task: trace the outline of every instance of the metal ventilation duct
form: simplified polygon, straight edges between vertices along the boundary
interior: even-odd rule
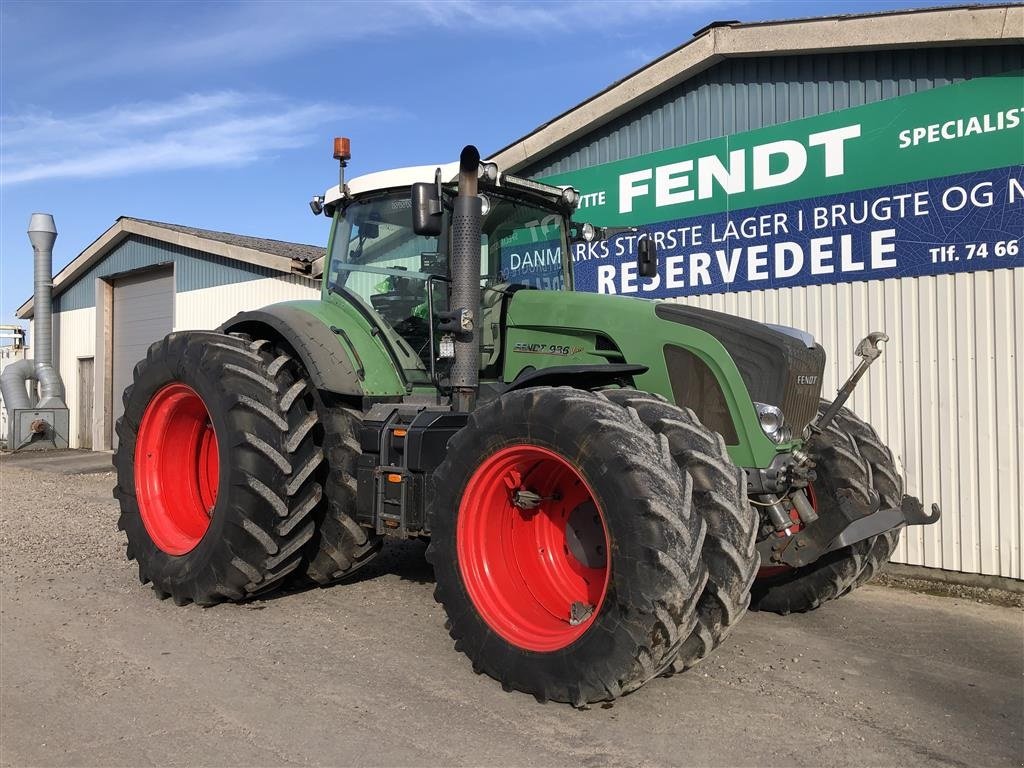
[[[31,216],[28,233],[34,252],[34,311],[35,331],[33,335],[35,374],[40,386],[40,399],[37,408],[66,408],[64,384],[53,363],[52,287],[52,249],[57,236],[54,220],[51,214],[35,213]]]
[[[0,388],[9,417],[7,444],[9,449],[53,447],[68,448],[69,411],[65,401],[65,387],[53,362],[52,284],[52,250],[57,234],[52,214],[35,213],[31,216],[28,233],[34,252],[34,309],[33,360],[23,360],[6,367],[0,377]],[[35,402],[35,392],[27,390],[27,383],[33,379],[39,382],[39,400]]]

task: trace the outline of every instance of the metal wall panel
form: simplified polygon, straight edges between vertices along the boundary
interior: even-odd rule
[[[884,51],[808,56],[784,56],[726,60],[536,162],[523,172],[528,176],[543,177],[709,139],[799,119],[951,84],[974,77],[1024,69],[1024,46],[993,46]]]
[[[175,266],[175,290],[188,291],[230,283],[236,283],[279,275],[279,272],[255,265],[247,264],[153,239],[132,235],[78,279],[55,299],[55,311],[65,311],[95,306],[95,277],[108,277],[143,268],[164,264]]]
[[[57,366],[65,386],[66,401],[70,412],[69,435],[69,447],[74,448],[80,447],[78,439],[79,429],[78,421],[81,411],[78,370],[78,359],[86,357],[95,357],[95,307],[90,307],[66,312],[57,312],[53,313],[54,337],[54,361]]]
[[[903,463],[910,491],[943,506],[941,523],[908,531],[894,556],[895,561],[961,571],[1024,579],[1024,321],[1024,269],[723,294],[687,299],[689,303],[768,322],[792,325],[813,332],[829,353],[825,393],[830,396],[853,365],[853,347],[869,330],[884,329],[892,339],[883,357],[856,392],[851,406],[876,427]],[[1024,69],[1024,46],[988,46],[726,60],[535,163],[525,174],[541,177],[948,85],[970,78]]]
[[[277,302],[306,299],[318,299],[320,295],[320,281],[296,275],[260,279],[177,293],[176,298],[174,331],[215,328],[239,312],[256,309]]]
[[[767,322],[795,326],[812,332],[829,353],[822,392],[830,397],[853,368],[855,344],[871,330],[883,330],[891,336],[884,353],[855,392],[850,407],[875,427],[903,466],[909,492],[941,505],[944,517],[934,526],[909,528],[892,560],[898,562],[1020,579],[1024,577],[1024,366],[1021,355],[1024,338],[1024,269],[1018,269],[712,295],[685,299],[686,303]]]

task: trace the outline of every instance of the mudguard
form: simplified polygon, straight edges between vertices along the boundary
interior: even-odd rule
[[[253,311],[241,312],[223,324],[218,330],[225,333],[240,332],[256,337],[267,336],[266,329],[289,345],[297,353],[316,388],[341,395],[360,396],[364,395],[362,365],[354,365],[349,356],[342,347],[336,334],[317,317],[294,306],[280,304]]]

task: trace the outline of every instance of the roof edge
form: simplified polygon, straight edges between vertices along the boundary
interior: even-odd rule
[[[310,266],[293,259],[170,229],[122,215],[113,224],[74,259],[53,277],[53,293],[54,299],[68,289],[80,275],[99,262],[130,235],[136,235],[238,261],[268,268],[286,274],[298,274],[309,275]],[[20,319],[32,318],[34,309],[34,296],[28,298],[14,313]]]
[[[539,160],[672,87],[727,59],[763,55],[779,56],[878,49],[950,46],[968,44],[995,44],[1024,41],[1024,5],[971,5],[784,20],[710,25],[697,32],[692,39],[552,119],[488,157],[503,170],[516,171]]]

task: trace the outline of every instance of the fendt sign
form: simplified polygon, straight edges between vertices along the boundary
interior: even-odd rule
[[[574,185],[583,196],[577,219],[604,226],[636,226],[641,232],[573,247],[577,290],[665,297],[916,276],[1024,266],[1021,243],[1024,232],[1024,75],[1016,74],[977,79],[938,89],[545,178],[548,183]],[[636,244],[642,237],[653,237],[659,248],[659,275],[651,279],[637,276]]]

